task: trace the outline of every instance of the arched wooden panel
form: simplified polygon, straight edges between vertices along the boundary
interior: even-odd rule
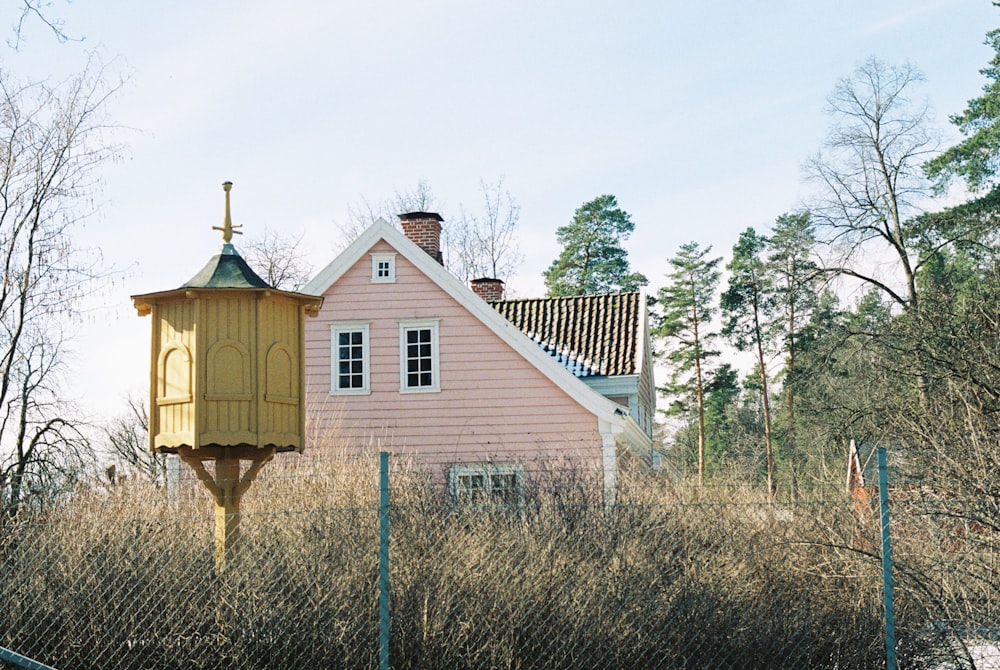
[[[276,343],[267,351],[265,378],[266,378],[265,397],[266,401],[273,402],[296,403],[298,395],[298,381],[294,356],[290,348],[282,343]]]
[[[249,400],[252,394],[250,354],[246,346],[237,340],[228,339],[216,342],[209,350],[206,357],[206,400]]]
[[[184,344],[171,344],[164,348],[160,354],[158,364],[158,396],[155,400],[160,404],[167,404],[188,402],[192,401],[192,366],[190,352]]]

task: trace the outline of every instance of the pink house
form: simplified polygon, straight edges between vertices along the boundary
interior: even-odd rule
[[[309,415],[322,425],[336,425],[338,439],[358,449],[376,442],[389,451],[413,455],[458,496],[487,496],[505,499],[518,495],[533,472],[569,467],[584,473],[599,472],[606,494],[614,493],[621,458],[649,461],[653,455],[652,424],[654,400],[645,303],[639,294],[533,301],[498,301],[502,283],[478,279],[470,289],[441,266],[441,217],[430,213],[401,214],[403,233],[382,220],[371,226],[305,287],[304,292],[326,298],[318,317],[307,322],[305,353]]]

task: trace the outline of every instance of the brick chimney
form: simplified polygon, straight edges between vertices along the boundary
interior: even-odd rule
[[[503,299],[504,291],[504,281],[494,278],[480,278],[471,280],[471,287],[474,293],[485,301],[495,301]]]
[[[398,215],[401,221],[402,229],[406,237],[423,249],[443,266],[443,255],[441,249],[441,242],[442,218],[438,213],[420,212],[412,212]]]

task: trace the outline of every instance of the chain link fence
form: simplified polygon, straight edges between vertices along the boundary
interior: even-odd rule
[[[578,474],[527,482],[516,498],[454,500],[447,486],[396,460],[391,477],[389,650],[392,668],[885,668],[878,517],[845,500],[769,505],[756,492],[679,488],[649,477],[625,478],[617,504],[607,505]],[[173,493],[132,483],[81,492],[55,510],[5,521],[0,532],[0,646],[56,668],[159,669],[376,668],[379,662],[379,482],[376,457],[265,468],[244,500],[241,539],[223,574],[215,573],[212,510],[208,495],[188,481]],[[975,519],[977,501],[895,500],[892,509],[900,668],[1000,668],[997,530]]]

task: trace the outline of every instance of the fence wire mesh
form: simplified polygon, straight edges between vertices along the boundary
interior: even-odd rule
[[[456,502],[445,488],[414,470],[396,469],[392,480],[390,552],[390,647],[392,668],[877,668],[885,666],[878,517],[844,500],[770,505],[737,492],[679,489],[654,481],[624,486],[616,505],[607,505],[582,483],[529,486],[516,500]],[[378,479],[372,462],[266,469],[244,500],[240,540],[221,575],[215,571],[211,505],[206,492],[184,486],[168,500],[165,490],[129,485],[81,493],[57,509],[5,521],[0,534],[0,645],[57,668],[157,669],[162,668],[373,668],[379,665]],[[976,502],[899,500],[892,503],[900,667],[934,668],[1000,668],[996,529],[975,519]]]

